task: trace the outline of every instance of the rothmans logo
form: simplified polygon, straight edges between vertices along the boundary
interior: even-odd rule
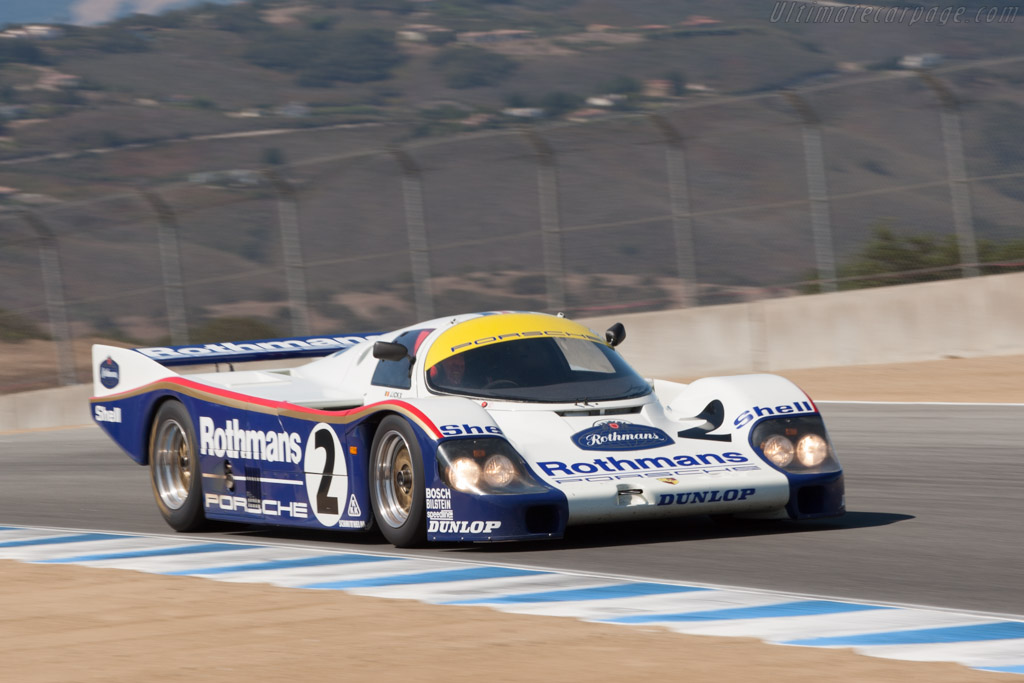
[[[99,365],[99,376],[100,382],[106,389],[111,389],[117,386],[119,382],[119,366],[110,356]]]
[[[602,450],[615,451],[638,450],[656,448],[672,444],[672,439],[664,432],[656,428],[622,421],[607,420],[596,423],[593,427],[575,434],[571,437],[574,443],[583,450]]]

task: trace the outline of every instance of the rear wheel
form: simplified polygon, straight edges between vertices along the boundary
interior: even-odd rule
[[[172,400],[161,405],[154,421],[149,440],[149,458],[152,486],[158,507],[163,517],[171,527],[179,531],[191,531],[200,528],[205,522],[202,504],[201,477],[195,433],[188,411],[180,402]]]
[[[412,547],[423,544],[426,540],[425,517],[425,485],[421,450],[412,427],[401,417],[391,415],[382,420],[373,441],[369,475],[371,502],[376,523],[386,539],[397,547]]]

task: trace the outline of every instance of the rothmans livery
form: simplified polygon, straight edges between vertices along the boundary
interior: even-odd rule
[[[506,312],[463,315],[429,321],[389,333],[251,341],[137,349],[94,345],[93,419],[138,463],[149,467],[157,506],[171,527],[186,532],[213,520],[350,531],[378,530],[400,548],[435,541],[498,541],[561,538],[570,525],[704,515],[796,520],[841,515],[844,511],[843,475],[822,420],[812,400],[788,380],[772,375],[712,377],[685,384],[642,378],[615,351],[626,332],[617,324],[602,335],[558,315]],[[236,362],[312,357],[306,364],[276,369],[233,369]],[[230,371],[178,374],[173,366],[211,364]]]

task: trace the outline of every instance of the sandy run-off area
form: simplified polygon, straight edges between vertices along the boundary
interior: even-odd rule
[[[410,601],[357,597],[333,591],[312,591],[216,582],[197,578],[154,576],[133,572],[0,561],[0,681],[32,683],[78,681],[372,681],[381,683],[425,681],[539,681],[844,682],[913,681],[951,683],[989,680],[1021,681],[1020,676],[979,672],[953,664],[905,662],[864,657],[850,651],[767,645],[750,639],[684,636],[657,629],[582,623],[572,619],[503,614],[479,607],[434,606]],[[1024,356],[1002,358],[956,359],[913,364],[783,372],[817,400],[1024,402]]]

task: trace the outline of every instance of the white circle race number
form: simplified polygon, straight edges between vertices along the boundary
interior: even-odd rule
[[[324,423],[319,423],[311,431],[305,446],[304,459],[305,480],[308,498],[315,516],[319,522],[325,526],[337,526],[341,518],[348,490],[348,483],[346,459],[337,435],[331,427]]]

